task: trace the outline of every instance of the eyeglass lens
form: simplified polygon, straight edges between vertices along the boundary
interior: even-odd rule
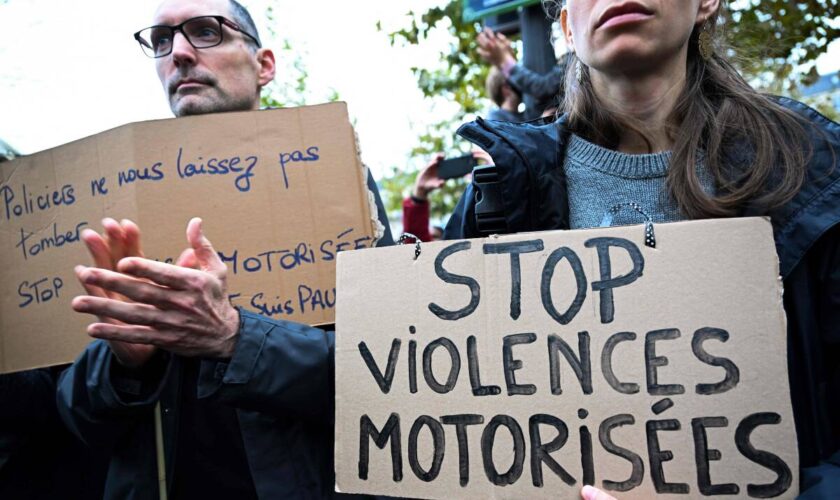
[[[220,21],[213,17],[199,17],[187,21],[181,26],[180,30],[194,48],[207,48],[220,44],[222,40],[222,31]],[[145,51],[155,58],[171,53],[175,32],[178,27],[160,26],[146,28],[139,34],[143,41],[141,45]]]

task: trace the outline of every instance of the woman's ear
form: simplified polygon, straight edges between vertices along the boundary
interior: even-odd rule
[[[720,9],[720,0],[700,0],[700,4],[698,10],[696,20],[696,24],[702,24]]]
[[[566,6],[561,9],[559,18],[562,31],[563,31],[567,47],[570,52],[575,52],[574,43],[571,28],[569,23],[568,14],[568,10]]]

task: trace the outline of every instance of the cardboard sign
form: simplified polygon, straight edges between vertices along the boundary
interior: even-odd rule
[[[333,323],[335,299],[335,259],[338,251],[372,246],[374,237],[365,172],[359,160],[355,137],[344,102],[318,106],[179,118],[127,125],[66,145],[0,165],[0,344],[0,373],[72,361],[90,340],[84,327],[95,318],[73,312],[69,302],[83,291],[73,272],[74,265],[92,262],[78,236],[85,227],[100,231],[102,217],[129,218],[139,224],[146,257],[172,262],[186,246],[185,227],[191,216],[203,217],[205,233],[228,266],[232,302],[272,317],[312,324]]]
[[[339,256],[336,349],[336,470],[338,491],[429,498],[578,498],[581,486],[590,483],[621,498],[728,496],[794,498],[798,487],[798,453],[786,371],[786,323],[771,224],[763,218],[657,224],[657,248],[645,247],[643,226],[525,234],[423,245],[416,261],[413,245],[346,253]]]

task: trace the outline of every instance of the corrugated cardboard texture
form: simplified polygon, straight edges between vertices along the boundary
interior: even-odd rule
[[[342,254],[339,258],[336,351],[336,470],[338,491],[432,498],[577,498],[584,481],[608,490],[622,500],[655,496],[654,475],[664,496],[700,498],[720,484],[727,496],[754,496],[756,485],[766,485],[781,498],[794,498],[798,487],[798,454],[787,378],[786,323],[771,224],[763,218],[657,224],[655,249],[644,246],[643,226],[523,234],[460,242],[424,243],[416,261],[413,245]],[[512,248],[519,248],[519,298],[515,294]],[[763,463],[756,450],[768,452]]]
[[[71,361],[90,340],[84,329],[94,318],[72,312],[69,302],[82,291],[73,273],[73,265],[91,263],[78,234],[84,227],[100,230],[102,217],[129,218],[140,224],[146,257],[173,261],[187,245],[184,228],[191,217],[203,217],[205,232],[228,265],[233,303],[274,317],[312,324],[333,323],[335,298],[335,256],[338,250],[372,246],[373,230],[365,180],[344,102],[308,107],[200,116],[131,124],[37,154],[0,165],[0,286],[0,373]]]

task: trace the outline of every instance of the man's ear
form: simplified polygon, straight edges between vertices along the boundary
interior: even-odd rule
[[[565,5],[561,10],[559,18],[562,31],[563,31],[567,47],[570,52],[575,52],[574,42],[568,17],[568,9]]]
[[[261,88],[268,84],[274,79],[276,70],[275,59],[272,49],[263,48],[257,49],[256,58],[259,65],[258,82]]]

